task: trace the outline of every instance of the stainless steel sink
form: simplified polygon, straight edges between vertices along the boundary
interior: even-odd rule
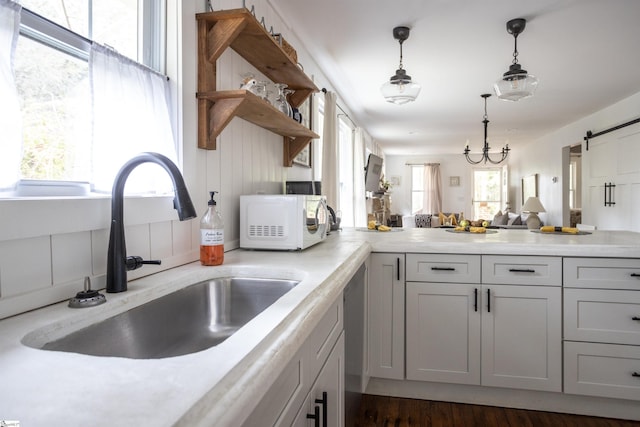
[[[250,278],[218,278],[209,281],[196,284],[159,298],[46,344],[42,348],[48,350],[70,352],[99,356],[112,356],[139,359],[155,359],[189,354],[209,348],[222,342],[294,287],[299,281]]]

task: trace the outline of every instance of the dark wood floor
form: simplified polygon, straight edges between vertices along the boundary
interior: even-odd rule
[[[545,412],[486,406],[398,398],[369,395],[364,395],[360,407],[356,424],[348,427],[498,427],[640,427],[640,422],[614,419]]]

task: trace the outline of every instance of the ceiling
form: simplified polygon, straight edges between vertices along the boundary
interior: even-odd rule
[[[277,11],[301,40],[341,97],[353,120],[368,132],[387,154],[426,154],[461,153],[468,140],[473,152],[480,150],[483,136],[482,123],[484,108],[481,93],[493,93],[493,82],[501,77],[511,63],[514,45],[513,36],[506,32],[506,21],[515,18],[527,18],[526,30],[518,37],[519,64],[540,80],[535,97],[513,102],[501,101],[494,95],[488,99],[489,143],[496,152],[506,143],[513,147],[533,140],[640,91],[640,24],[640,1],[636,0],[331,0],[270,0]],[[423,87],[416,102],[400,105],[386,103],[380,92],[380,86],[394,74],[399,62],[399,45],[391,30],[400,25],[411,27],[410,38],[403,44],[404,68]]]

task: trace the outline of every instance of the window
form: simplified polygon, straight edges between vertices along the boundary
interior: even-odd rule
[[[473,169],[473,219],[492,219],[496,213],[500,210],[503,203],[503,193],[502,176],[503,172],[502,168],[488,168],[484,169]]]
[[[411,168],[412,179],[411,192],[411,211],[412,215],[414,215],[422,212],[424,200],[424,165],[412,165]]]
[[[14,57],[14,72],[22,118],[22,157],[20,161],[20,180],[37,180],[44,185],[48,181],[87,182],[91,180],[92,103],[89,75],[89,52],[92,41],[112,47],[120,54],[142,63],[158,71],[163,71],[165,45],[164,41],[165,9],[164,2],[155,0],[118,0],[107,2],[95,2],[91,0],[69,0],[53,2],[49,0],[21,0],[20,32]],[[45,185],[41,188],[60,188]]]

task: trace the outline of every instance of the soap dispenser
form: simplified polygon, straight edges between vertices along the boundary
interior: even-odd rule
[[[217,204],[214,198],[217,191],[211,191],[207,209],[202,218],[200,224],[200,232],[201,236],[200,245],[200,260],[202,265],[209,266],[222,265],[224,258],[224,226],[222,218],[216,206]]]

